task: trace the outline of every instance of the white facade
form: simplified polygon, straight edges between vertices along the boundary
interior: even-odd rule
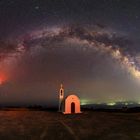
[[[81,113],[80,106],[80,102],[79,98],[75,95],[71,95],[67,96],[67,97],[64,102],[64,112],[62,113],[66,114],[77,113]]]
[[[59,93],[59,111],[63,113],[64,114],[70,114],[77,113],[81,113],[80,104],[80,99],[75,95],[74,94],[70,95],[65,98],[64,97],[64,90],[62,85],[61,83],[61,87]]]
[[[63,85],[61,83],[61,87],[59,91],[59,113],[62,109],[62,104],[64,97],[64,92]]]

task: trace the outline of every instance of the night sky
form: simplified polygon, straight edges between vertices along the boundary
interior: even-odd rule
[[[58,104],[58,95],[61,82],[64,84],[65,92],[65,96],[74,93],[80,97],[82,104],[91,103],[104,103],[123,101],[133,101],[140,102],[140,29],[140,0],[0,0],[0,104],[6,105],[15,104],[25,104],[29,105],[38,104],[51,106]]]

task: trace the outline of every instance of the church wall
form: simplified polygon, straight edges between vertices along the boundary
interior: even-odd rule
[[[74,95],[72,95],[68,96],[65,100],[65,112],[62,113],[67,114],[71,114],[71,103],[74,102],[75,104],[75,113],[81,113],[80,108],[80,101],[78,97]]]

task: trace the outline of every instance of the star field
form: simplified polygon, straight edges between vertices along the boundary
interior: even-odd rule
[[[82,100],[91,101],[91,103],[117,101],[129,101],[131,100],[139,102],[140,98],[139,92],[140,76],[140,49],[139,45],[140,41],[140,9],[139,11],[140,4],[139,0],[89,0],[7,0],[1,0],[0,5],[0,79],[3,79],[1,83],[1,97],[0,102],[3,104],[42,104],[57,105],[57,88],[59,88],[59,84],[62,82],[68,90],[68,92],[75,91]]]

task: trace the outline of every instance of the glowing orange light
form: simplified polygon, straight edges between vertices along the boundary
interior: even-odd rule
[[[0,73],[0,85],[1,85],[6,81],[6,77],[5,74]]]
[[[0,77],[0,86],[3,82],[1,78]]]

